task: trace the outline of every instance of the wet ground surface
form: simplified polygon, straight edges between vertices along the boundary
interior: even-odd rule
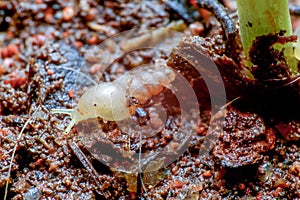
[[[32,3],[17,1],[0,1],[0,86],[0,194],[3,199],[8,184],[8,199],[222,199],[271,199],[275,198],[286,199],[300,198],[300,149],[299,143],[300,133],[300,120],[295,110],[288,118],[258,112],[256,107],[243,103],[239,104],[239,99],[229,105],[224,123],[212,129],[219,136],[212,141],[213,147],[208,154],[201,154],[201,146],[210,133],[209,126],[214,127],[214,119],[210,123],[211,115],[207,89],[202,79],[176,54],[183,47],[189,47],[194,41],[213,58],[222,73],[226,88],[230,88],[229,101],[241,93],[234,91],[234,87],[241,88],[245,87],[242,75],[232,72],[240,68],[230,58],[222,56],[226,51],[223,32],[216,20],[202,10],[198,22],[193,21],[198,14],[192,10],[185,11],[194,17],[186,18],[184,9],[176,10],[174,6],[157,2],[121,1],[114,2],[81,0],[62,3],[55,1],[36,0]],[[159,59],[168,60],[168,65],[177,70],[189,81],[197,93],[201,109],[200,116],[192,114],[181,120],[182,111],[171,90],[167,89],[144,104],[140,110],[132,117],[137,126],[155,128],[163,127],[155,135],[145,135],[140,141],[140,133],[135,129],[126,135],[118,126],[117,122],[106,122],[100,119],[89,120],[82,122],[67,135],[62,134],[70,120],[66,115],[49,113],[50,108],[73,108],[77,103],[82,93],[96,81],[113,81],[129,70],[142,64],[152,64]],[[207,38],[192,37],[183,41],[170,57],[170,52],[156,49],[146,49],[134,51],[121,56],[103,73],[109,58],[117,58],[117,42],[109,41],[103,45],[102,41],[118,33],[135,28],[141,28],[141,35],[150,27],[161,27],[168,26],[172,20],[183,19],[189,27],[186,31],[187,35],[200,35]],[[165,121],[160,119],[156,113],[159,108],[153,105],[163,106],[167,113]],[[145,173],[138,173],[134,167],[140,163]],[[194,101],[186,97],[185,102],[192,105]],[[232,5],[232,1],[226,1],[228,6]],[[198,113],[193,110],[186,110],[190,113]],[[235,66],[229,70],[224,67]],[[229,78],[228,73],[236,75]],[[141,151],[144,157],[138,157]],[[164,149],[158,154],[157,149]],[[10,164],[11,171],[8,179]]]

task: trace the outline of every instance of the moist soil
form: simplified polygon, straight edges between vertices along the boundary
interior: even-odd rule
[[[300,157],[299,80],[289,77],[282,82],[271,84],[259,81],[259,77],[269,77],[264,70],[257,70],[258,78],[255,82],[243,73],[244,67],[241,61],[242,50],[237,39],[230,49],[236,53],[228,54],[227,38],[220,24],[212,14],[204,10],[197,9],[187,2],[171,1],[96,1],[86,0],[65,2],[50,0],[27,1],[0,1],[0,180],[0,195],[2,200],[7,190],[7,199],[276,199],[300,199]],[[199,105],[200,113],[190,107],[186,110],[189,114],[183,119],[180,104],[171,88],[165,90],[149,99],[146,103],[139,104],[138,99],[131,98],[129,103],[140,105],[131,118],[135,124],[124,131],[117,122],[92,119],[81,122],[66,135],[63,132],[70,122],[70,117],[63,114],[52,114],[49,109],[58,108],[74,108],[83,93],[95,83],[113,81],[135,67],[147,64],[154,64],[158,60],[163,61],[186,79],[197,95],[197,102],[182,94],[184,100],[187,105]],[[137,32],[130,32],[128,37],[137,38],[148,33],[148,28],[153,27],[158,28],[167,26],[173,21],[183,20],[186,38],[182,39],[171,52],[158,48],[143,48],[118,55],[120,38],[114,37],[117,41],[105,40],[124,31],[139,28]],[[182,51],[191,52],[190,60],[196,64],[198,56],[207,56],[217,65],[225,85],[228,105],[219,105],[220,111],[213,114],[207,87],[202,77],[182,55]],[[233,1],[222,1],[233,21],[237,20]],[[257,69],[263,65],[266,51],[253,51],[256,57],[262,54]],[[273,63],[281,63],[282,55],[275,51],[279,57],[267,60]],[[165,120],[161,120],[157,113],[163,107],[166,113]],[[206,154],[202,150],[208,137],[210,145]],[[285,69],[280,69],[280,76],[286,76]],[[270,50],[268,44],[260,44],[258,38],[257,43]],[[158,130],[155,134],[148,135],[150,130]],[[292,16],[293,23],[297,23],[297,16]],[[139,40],[130,40],[129,47]],[[279,35],[269,36],[278,40]],[[142,167],[142,171],[137,170],[136,166]],[[180,84],[181,78],[174,81]],[[112,58],[113,62],[106,63]]]

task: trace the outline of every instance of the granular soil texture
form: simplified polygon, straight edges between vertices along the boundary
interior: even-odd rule
[[[3,199],[8,183],[8,199],[240,199],[295,199],[300,198],[300,157],[299,134],[300,120],[295,109],[281,116],[279,112],[266,112],[271,108],[261,109],[256,104],[260,101],[244,100],[257,89],[255,84],[241,73],[242,67],[235,58],[228,57],[223,30],[213,17],[204,12],[197,13],[186,1],[183,5],[177,2],[167,3],[157,1],[95,1],[87,0],[63,2],[37,0],[32,2],[16,1],[0,1],[0,8],[0,148],[0,195]],[[141,107],[132,117],[138,126],[161,127],[162,123],[152,106],[160,102],[167,112],[165,123],[160,132],[140,140],[140,133],[134,130],[129,136],[121,131],[116,122],[106,122],[100,119],[84,122],[72,129],[68,135],[64,135],[63,131],[69,123],[69,117],[48,112],[53,108],[74,108],[84,91],[93,84],[93,80],[112,81],[136,66],[152,63],[160,59],[167,61],[169,66],[181,73],[196,91],[204,91],[197,94],[201,109],[200,116],[193,116],[194,110],[190,111],[191,115],[182,122],[180,106],[171,90],[166,89]],[[130,52],[119,57],[104,71],[107,57],[117,58],[117,43],[111,40],[102,46],[104,40],[116,34],[135,28],[146,31],[150,27],[165,27],[173,20],[183,19],[189,27],[185,30],[188,37],[182,40],[171,53],[160,49],[143,49]],[[205,84],[199,74],[195,73],[190,65],[177,54],[182,49],[191,47],[208,54],[220,70],[230,100],[238,96],[242,96],[226,107],[228,112],[224,112],[225,119],[223,123],[217,125],[215,112],[211,117],[210,103]],[[201,148],[208,135],[213,133],[217,135],[209,152],[201,155]],[[146,172],[142,173],[126,171],[128,164],[140,161]],[[140,160],[132,155],[140,153],[149,153],[156,162],[148,162],[147,158]],[[102,130],[89,129],[82,134],[79,129],[96,122]],[[156,149],[166,149],[165,154],[155,155]],[[117,153],[113,156],[109,156],[109,151]],[[186,97],[186,103],[193,103]],[[191,36],[196,33],[203,37]],[[242,51],[236,46],[236,52]],[[160,156],[166,160],[159,160]]]

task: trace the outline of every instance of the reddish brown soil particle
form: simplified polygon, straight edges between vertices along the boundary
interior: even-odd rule
[[[4,58],[9,57],[13,57],[14,55],[18,55],[19,53],[19,47],[15,44],[9,44],[8,46],[3,48],[1,54],[3,59]]]
[[[46,22],[50,23],[51,22],[53,21],[53,17],[54,11],[51,7],[48,7],[45,11],[45,17],[44,17]]]
[[[18,75],[11,75],[9,79],[8,80],[4,80],[4,84],[9,84],[14,88],[18,88],[24,84],[26,83],[27,79],[25,77],[21,77]]]
[[[59,166],[60,165],[56,162],[52,162],[50,165],[50,166],[48,170],[49,172],[53,171],[57,171],[56,170]]]
[[[205,133],[206,128],[204,126],[200,126],[197,128],[197,132],[199,135],[203,135],[204,131]]]
[[[100,41],[99,40],[97,36],[98,35],[94,35],[92,36],[88,39],[88,43],[89,45],[93,45],[98,44],[96,43]]]
[[[256,199],[259,200],[261,200],[262,196],[263,195],[259,193],[259,194],[256,195]]]
[[[0,131],[0,135],[7,135],[8,134],[6,130],[1,129]]]
[[[136,193],[133,192],[129,192],[130,198],[131,199],[133,200],[136,199]]]
[[[4,67],[2,66],[4,65],[0,64],[0,75],[3,74],[5,74],[8,70],[8,69]]]
[[[197,36],[202,34],[204,30],[204,27],[202,23],[196,22],[191,24],[190,23],[189,28],[190,30],[192,35],[196,36],[197,34]]]
[[[91,8],[88,12],[86,16],[85,15],[85,19],[88,21],[90,21],[94,20],[97,14],[98,10],[95,8]]]
[[[173,182],[173,186],[176,188],[182,188],[184,184],[182,181],[176,180]]]
[[[172,168],[172,173],[175,174],[178,172],[178,166],[176,166]]]
[[[19,47],[15,44],[10,44],[6,47],[1,48],[1,57],[4,58],[11,57],[15,55],[18,55],[19,53]]]
[[[75,13],[74,7],[70,6],[66,7],[62,10],[62,16],[65,21],[69,21],[74,17]]]
[[[33,37],[33,44],[39,46],[39,47],[43,46],[43,45],[46,40],[46,36],[42,34],[38,34],[34,36]]]
[[[299,177],[300,177],[300,162],[297,162],[297,161],[289,168],[289,172]]]
[[[245,185],[242,183],[241,182],[238,186],[240,190],[244,190],[245,189]]]
[[[79,48],[83,47],[83,43],[80,41],[76,41],[72,44],[76,47]]]
[[[286,180],[281,178],[277,180],[276,180],[274,184],[275,189],[276,188],[279,187],[284,188],[288,188],[289,186]]]
[[[42,4],[43,2],[43,0],[35,0],[35,3],[38,4]]]
[[[3,153],[1,147],[0,150],[0,162],[3,158]]]
[[[72,98],[74,97],[74,91],[70,90],[68,92],[69,97]]]
[[[278,197],[279,193],[282,192],[283,189],[281,187],[277,187],[272,193],[272,194],[274,197]]]
[[[206,178],[210,178],[212,176],[212,172],[209,170],[205,171],[204,170],[203,177]]]
[[[204,190],[203,189],[203,187],[198,185],[197,184],[195,188],[197,192],[198,191]]]
[[[8,50],[5,46],[5,48],[1,48],[0,50],[1,54],[1,57],[4,58],[8,57]]]
[[[70,34],[71,33],[66,31],[62,33],[62,38],[66,38],[69,37]]]
[[[44,160],[42,159],[38,159],[35,163],[35,165],[39,166],[43,164]]]
[[[48,71],[47,69],[47,74],[49,75],[53,75],[55,72],[53,70],[49,69]]]
[[[287,123],[285,122],[280,122],[280,123],[276,125],[277,130],[281,133],[284,138],[289,141],[300,141],[300,122],[295,120],[291,121]]]
[[[8,52],[8,56],[11,57],[11,56],[19,54],[19,47],[15,44],[10,44],[7,46]]]
[[[248,186],[246,189],[246,195],[249,195],[251,191],[251,190]]]

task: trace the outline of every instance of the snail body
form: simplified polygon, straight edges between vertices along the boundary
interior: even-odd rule
[[[67,114],[71,116],[71,121],[64,133],[67,134],[76,123],[86,119],[99,117],[106,121],[118,121],[123,120],[131,116],[135,111],[138,105],[142,105],[148,101],[152,97],[162,92],[164,88],[168,86],[175,78],[175,73],[169,68],[164,65],[156,63],[154,67],[141,67],[131,70],[112,82],[103,82],[90,88],[81,96],[77,106],[73,109],[51,109],[51,113],[56,113]]]

